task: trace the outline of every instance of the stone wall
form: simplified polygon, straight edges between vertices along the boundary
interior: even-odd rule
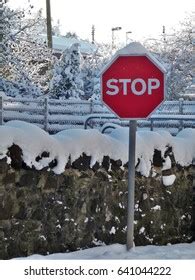
[[[91,247],[102,244],[126,243],[127,185],[127,169],[122,170],[113,162],[111,171],[107,170],[109,166],[104,159],[104,165],[93,169],[79,168],[79,162],[75,162],[72,166],[67,167],[64,173],[59,176],[45,170],[40,171],[23,168],[15,169],[2,160],[0,162],[0,259],[7,259],[34,254],[47,254],[57,252],[64,252]],[[135,224],[135,245],[176,243],[191,241],[192,194],[192,178],[190,168],[184,168],[174,167],[173,173],[177,176],[173,186],[165,187],[162,183],[161,171],[157,172],[157,176],[146,178],[136,173]]]

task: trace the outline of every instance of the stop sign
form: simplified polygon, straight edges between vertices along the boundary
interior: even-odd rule
[[[121,119],[145,119],[164,101],[165,91],[165,73],[166,71],[159,61],[152,56],[140,43],[132,43],[117,53],[101,73],[102,101],[107,107]]]

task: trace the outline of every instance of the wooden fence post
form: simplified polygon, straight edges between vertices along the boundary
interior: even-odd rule
[[[184,99],[183,98],[179,98],[179,114],[182,115],[183,115],[183,103]],[[179,130],[180,132],[183,128],[183,122],[184,121],[180,120]]]
[[[0,96],[0,125],[3,125],[3,98],[4,97]]]
[[[44,102],[44,130],[47,131],[48,131],[48,120],[49,110],[48,99],[49,98],[45,97]]]

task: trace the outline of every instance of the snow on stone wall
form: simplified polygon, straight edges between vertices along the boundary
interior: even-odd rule
[[[105,156],[115,161],[121,161],[121,169],[128,162],[128,128],[117,128],[109,135],[102,134],[96,129],[85,130],[81,129],[71,129],[62,131],[54,135],[50,135],[38,127],[34,125],[20,121],[11,121],[0,127],[0,159],[7,158],[7,162],[11,164],[11,158],[8,149],[14,144],[21,148],[22,160],[28,167],[40,170],[46,167],[51,168],[57,174],[63,173],[68,162],[72,163],[84,154],[90,158],[90,165],[91,169],[97,163],[101,166]],[[168,132],[164,131],[153,132],[149,131],[138,131],[136,143],[136,170],[142,175],[148,177],[151,173],[153,165],[154,151],[161,151],[160,155],[164,161],[163,170],[172,168],[169,156],[174,155],[174,159],[176,163],[182,166],[189,166],[195,156],[195,129],[184,129],[174,137]],[[167,155],[167,150],[172,151]],[[51,162],[56,163],[51,165]]]

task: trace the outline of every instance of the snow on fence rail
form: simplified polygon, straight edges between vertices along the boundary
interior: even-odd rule
[[[112,119],[112,123],[122,124],[122,122],[115,117],[111,118],[102,117],[110,114],[109,110],[99,101],[69,100],[58,100],[46,98],[36,99],[0,97],[0,125],[10,120],[20,120],[29,122],[35,124],[49,132],[57,132],[64,129],[82,127],[86,126],[86,119],[95,114],[96,118],[91,121],[89,125],[97,126],[101,126]],[[181,99],[177,101],[166,101],[157,111],[154,115],[159,117],[144,121],[139,121],[138,124],[141,127],[150,127],[151,131],[155,127],[174,127],[178,129],[181,129],[185,127],[195,127],[195,101],[185,101]],[[124,121],[122,125],[126,125]]]

